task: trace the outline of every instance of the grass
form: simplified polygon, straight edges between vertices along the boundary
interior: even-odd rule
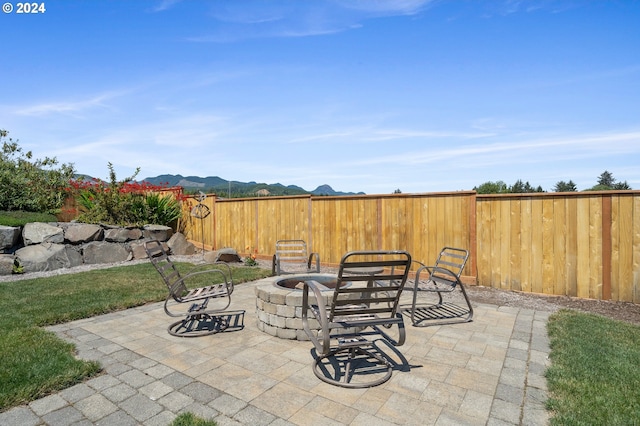
[[[94,316],[165,299],[167,291],[157,272],[150,263],[144,263],[79,273],[10,282],[0,284],[0,411],[25,403],[70,386],[100,372],[99,364],[75,359],[73,355],[74,347],[40,327]],[[234,283],[245,282],[268,276],[270,271],[257,268],[233,267]],[[194,265],[178,263],[178,268],[185,273]]]
[[[217,422],[210,420],[205,420],[200,418],[196,416],[191,413],[183,413],[176,417],[170,426],[217,426]]]
[[[550,395],[547,405],[554,413],[550,424],[559,425],[636,425],[640,416],[640,327],[628,323],[612,320],[595,315],[563,310],[549,317],[548,329],[551,345],[551,366],[546,373]]]
[[[23,226],[27,223],[34,222],[57,222],[57,219],[55,215],[46,213],[37,213],[21,211],[0,211],[0,225],[7,226]]]

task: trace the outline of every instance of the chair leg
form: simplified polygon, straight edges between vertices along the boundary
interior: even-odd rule
[[[193,314],[171,324],[168,328],[168,333],[177,337],[199,337],[218,333],[223,331],[229,327],[229,321],[219,316],[207,314]]]
[[[387,381],[392,377],[393,365],[382,356],[372,351],[367,350],[361,347],[339,348],[326,355],[316,357],[313,367],[314,374],[321,380],[329,384],[347,388],[365,388],[377,386]],[[373,375],[376,379],[363,382],[352,382],[355,376]],[[338,356],[346,353],[346,359],[343,355],[342,360]],[[333,372],[329,371],[328,366],[332,366]],[[328,363],[322,363],[326,359]],[[362,374],[356,374],[362,370]],[[374,362],[370,361],[372,358]]]

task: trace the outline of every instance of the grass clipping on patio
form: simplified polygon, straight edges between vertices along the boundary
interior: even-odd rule
[[[552,410],[551,424],[566,425],[582,425],[589,424],[608,425],[635,424],[640,418],[640,337],[640,327],[624,322],[612,320],[596,315],[566,310],[562,310],[550,317],[548,326],[551,348],[550,356],[552,363],[546,374],[550,395],[547,407]]]
[[[98,363],[79,360],[74,357],[74,346],[63,341],[41,327],[93,316],[166,299],[167,289],[159,275],[150,263],[146,263],[43,278],[0,283],[0,411],[28,402],[73,385],[98,373],[101,368]],[[239,267],[232,269],[234,283],[245,282],[268,276],[270,271],[264,269]],[[186,273],[194,265],[178,264],[179,271]]]

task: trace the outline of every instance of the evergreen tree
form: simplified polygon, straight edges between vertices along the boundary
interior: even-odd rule
[[[575,183],[571,180],[567,181],[569,182],[561,181],[560,181],[556,183],[554,188],[554,192],[577,192],[577,187]]]

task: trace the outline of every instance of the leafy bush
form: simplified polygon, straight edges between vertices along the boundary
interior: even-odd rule
[[[180,189],[171,190],[161,185],[154,185],[146,183],[137,183],[133,181],[139,172],[139,167],[133,175],[122,180],[118,180],[112,164],[108,162],[109,174],[109,183],[96,179],[91,181],[77,180],[71,182],[71,190],[76,196],[81,212],[76,220],[87,223],[100,223],[124,226],[141,226],[147,224],[157,224],[175,227],[182,214]]]
[[[40,212],[55,213],[62,205],[66,196],[65,190],[69,180],[74,176],[74,167],[69,164],[58,165],[56,158],[33,159],[32,151],[24,152],[20,146],[10,138],[6,141],[8,132],[0,128],[0,139],[2,146],[0,153],[0,210],[12,211],[19,210],[34,212]]]

